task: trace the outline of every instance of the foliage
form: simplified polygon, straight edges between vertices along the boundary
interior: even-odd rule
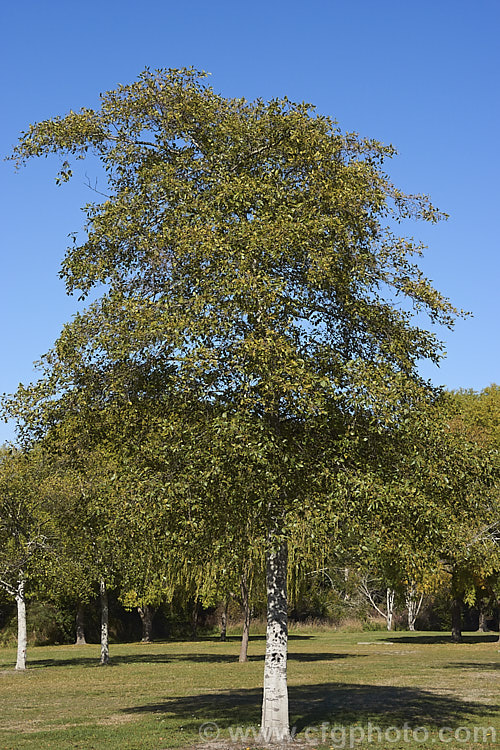
[[[500,386],[494,383],[479,392],[468,389],[453,391],[448,394],[448,408],[452,419],[451,424],[452,429],[467,434],[469,440],[500,451]]]
[[[191,70],[143,72],[137,82],[102,95],[100,111],[87,109],[32,125],[16,146],[13,157],[21,164],[31,157],[55,153],[78,158],[94,151],[107,171],[108,199],[87,206],[87,239],[69,249],[61,271],[69,290],[86,295],[94,285],[105,285],[102,296],[64,329],[54,351],[44,360],[51,378],[38,387],[40,397],[83,383],[88,387],[114,364],[106,392],[126,394],[130,370],[152,359],[172,375],[177,392],[205,402],[213,399],[244,412],[278,418],[321,414],[333,397],[339,408],[381,409],[388,415],[409,399],[407,377],[415,379],[414,364],[421,357],[439,358],[439,346],[432,334],[410,324],[411,314],[394,305],[393,294],[407,298],[416,309],[426,310],[434,321],[451,324],[454,311],[422,275],[412,259],[421,250],[413,241],[395,237],[387,227],[387,218],[437,220],[441,215],[424,196],[406,196],[394,187],[381,167],[395,149],[339,130],[331,119],[315,114],[310,105],[274,100],[267,103],[223,98],[203,83],[204,75]]]
[[[0,585],[13,597],[19,580],[28,580],[31,586],[39,592],[44,593],[52,580],[58,576],[57,541],[57,532],[54,522],[55,515],[54,508],[60,500],[60,487],[57,478],[50,474],[46,463],[37,451],[27,454],[5,448],[0,455]]]
[[[478,501],[475,516],[464,519],[462,525],[456,525],[448,556],[453,566],[453,582],[455,593],[464,597],[466,602],[473,604],[477,598],[498,598],[500,592],[499,583],[500,557],[500,496],[499,492],[500,460],[500,388],[494,384],[478,393],[468,389],[447,394],[444,405],[451,435],[459,442],[465,444],[475,460],[475,468],[479,473],[487,492],[477,490]]]

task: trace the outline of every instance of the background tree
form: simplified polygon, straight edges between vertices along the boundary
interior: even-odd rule
[[[500,386],[493,384],[479,392],[464,390],[447,393],[444,406],[451,433],[468,446],[471,453],[477,456],[477,465],[481,466],[484,478],[490,484],[490,491],[478,508],[475,516],[466,523],[455,547],[451,547],[449,553],[452,587],[453,638],[461,641],[461,608],[464,600],[472,606],[477,600],[481,620],[484,625],[484,598],[491,601],[500,600],[500,498],[499,481],[500,459]]]
[[[57,481],[48,476],[43,460],[38,453],[25,454],[4,448],[0,454],[0,586],[11,596],[15,598],[17,609],[17,624],[18,640],[16,670],[25,670],[27,646],[26,601],[28,590],[44,593],[51,589],[51,581],[57,580],[60,574],[57,558],[57,538],[54,520],[54,496],[58,494]]]

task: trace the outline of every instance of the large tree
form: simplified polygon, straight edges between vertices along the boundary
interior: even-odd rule
[[[253,518],[257,510],[267,537],[268,622],[262,727],[267,738],[278,739],[289,735],[286,678],[287,600],[286,589],[287,541],[298,518],[323,516],[329,499],[312,480],[320,471],[321,452],[310,448],[319,434],[338,445],[336,467],[341,473],[347,435],[355,434],[358,413],[376,420],[383,431],[429,394],[415,367],[421,358],[439,359],[440,346],[434,335],[412,322],[413,313],[428,313],[432,322],[451,325],[456,311],[422,275],[414,258],[422,252],[418,243],[395,234],[397,222],[410,217],[435,222],[441,217],[426,197],[404,194],[393,185],[382,167],[395,149],[350,133],[343,133],[330,118],[316,114],[310,105],[281,100],[251,102],[220,96],[204,83],[205,75],[189,70],[144,71],[137,81],[102,95],[99,109],[85,109],[32,125],[20,138],[13,157],[19,162],[53,153],[64,156],[58,180],[70,179],[73,160],[94,154],[103,165],[107,181],[105,201],[86,205],[86,237],[70,246],[61,269],[69,292],[78,291],[83,297],[100,285],[101,296],[64,329],[52,353],[45,360],[45,378],[30,394],[42,404],[38,417],[53,409],[54,395],[84,387],[98,373],[155,360],[169,369],[172,390],[187,402],[203,403],[220,420],[227,414],[240,425],[243,445],[248,434],[256,449],[244,502],[223,508],[227,524],[235,523],[246,507]],[[109,380],[108,392],[123,392],[123,379]]]

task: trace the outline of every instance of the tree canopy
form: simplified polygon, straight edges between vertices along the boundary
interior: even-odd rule
[[[450,325],[455,311],[424,277],[414,261],[420,245],[392,233],[390,219],[412,218],[436,221],[441,215],[424,196],[408,196],[395,188],[383,170],[383,162],[394,155],[394,148],[348,133],[344,135],[330,118],[315,114],[312,106],[281,100],[250,102],[218,96],[204,81],[205,75],[192,70],[145,72],[136,82],[101,95],[101,110],[86,109],[32,125],[14,150],[18,164],[31,157],[56,153],[80,159],[92,150],[103,164],[108,180],[106,200],[86,205],[87,239],[69,248],[61,272],[69,291],[86,295],[94,285],[103,285],[103,296],[65,328],[56,346],[57,361],[71,365],[71,382],[92,365],[142,360],[152,356],[175,371],[176,384],[192,389],[198,384],[198,395],[277,417],[318,412],[328,397],[369,406],[390,398],[390,389],[404,376],[416,377],[414,365],[421,358],[439,356],[439,344],[431,333],[411,323],[411,311],[393,300],[397,295],[435,320]],[[107,388],[120,387],[116,371]],[[62,179],[70,179],[71,167],[63,165]]]

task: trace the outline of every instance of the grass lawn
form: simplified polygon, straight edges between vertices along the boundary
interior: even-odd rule
[[[248,664],[237,663],[239,640],[233,636],[226,644],[210,637],[195,641],[112,645],[110,667],[98,667],[98,645],[30,648],[26,673],[14,672],[15,649],[0,649],[0,750],[71,750],[160,750],[177,747],[188,748],[259,747],[251,738],[232,745],[231,736],[237,726],[258,728],[265,643],[262,635],[251,638]],[[460,645],[449,643],[449,635],[436,633],[320,632],[302,630],[290,633],[289,684],[291,726],[295,727],[298,745],[317,749],[347,747],[413,750],[432,747],[452,750],[500,747],[499,647],[496,634],[468,634]],[[202,723],[213,722],[220,728],[218,742],[214,741],[215,726],[206,727],[207,743],[199,736]],[[496,730],[496,743],[492,733],[486,735],[489,726]]]

